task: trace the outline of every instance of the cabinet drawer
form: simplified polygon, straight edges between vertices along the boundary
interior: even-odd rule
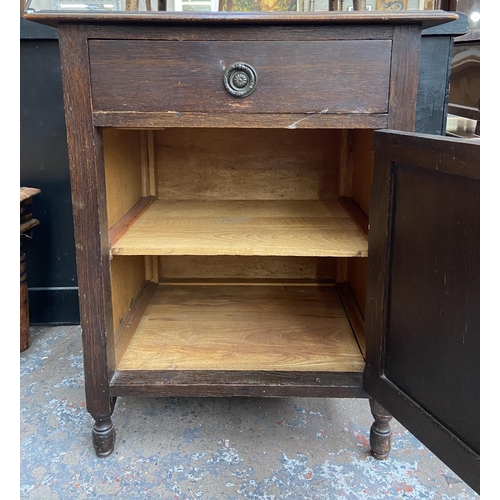
[[[209,41],[90,40],[89,45],[92,96],[94,111],[170,112],[176,113],[193,112],[215,113],[226,112],[261,113],[386,113],[388,108],[389,81],[392,43],[388,40],[364,40],[287,42],[251,41],[245,42]],[[235,97],[225,89],[223,81],[226,68],[237,62],[248,63],[257,73],[256,90],[249,97]]]

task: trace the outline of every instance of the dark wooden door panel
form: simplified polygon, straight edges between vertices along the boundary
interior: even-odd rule
[[[93,104],[94,111],[191,112],[298,113],[387,113],[392,42],[388,40],[370,40],[287,42],[236,42],[212,41],[208,42],[125,40],[89,40],[89,48]],[[236,62],[246,62],[256,70],[258,81],[256,90],[251,96],[240,98],[231,96],[222,85],[225,68]]]
[[[400,421],[458,474],[475,489],[479,490],[479,325],[479,142],[388,131],[375,132],[374,146],[376,162],[370,212],[371,217],[367,304],[367,365],[364,378],[364,389]]]
[[[389,269],[390,276],[388,322],[386,341],[385,375],[427,411],[457,433],[459,437],[475,451],[479,453],[479,393],[478,389],[479,371],[479,182],[469,179],[398,164],[395,174],[394,187],[392,256]],[[468,404],[464,405],[463,395],[468,394]],[[456,365],[459,369],[451,371]]]

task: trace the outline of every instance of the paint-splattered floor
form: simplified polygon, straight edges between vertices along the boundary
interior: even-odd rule
[[[170,499],[175,500],[286,499],[365,500],[414,498],[423,499],[479,499],[477,495],[402,426],[393,420],[394,443],[391,459],[377,462],[369,455],[368,434],[372,420],[367,401],[351,399],[155,398],[118,398],[113,418],[117,433],[115,453],[107,458],[96,458],[91,443],[92,419],[85,410],[80,332],[79,326],[64,327],[32,327],[32,347],[21,355],[21,499],[63,500],[86,499]]]

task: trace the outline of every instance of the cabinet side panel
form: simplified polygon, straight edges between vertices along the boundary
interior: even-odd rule
[[[353,200],[366,216],[369,216],[370,194],[373,177],[374,163],[374,158],[372,145],[373,141],[373,130],[351,130],[349,145],[350,160],[352,164],[352,196]],[[360,309],[363,314],[365,310],[366,290],[366,282],[367,258],[348,259],[348,279],[351,290]]]
[[[335,199],[338,193],[337,170],[340,130],[283,130],[231,129],[172,129],[156,132],[156,159],[158,178],[158,199],[227,200],[294,200]]]
[[[369,211],[370,193],[373,176],[374,161],[373,148],[373,130],[352,130],[352,134],[351,151],[353,167],[352,198],[356,203],[367,216],[369,216]]]
[[[109,418],[112,408],[109,391],[110,372],[113,368],[113,337],[111,303],[109,249],[102,137],[99,131],[93,127],[91,111],[90,78],[86,29],[84,25],[61,24],[59,28],[64,98],[68,136],[68,149],[72,197],[81,320],[87,409],[96,420]],[[111,365],[108,361],[108,347],[110,356]]]
[[[129,256],[125,257],[115,256],[111,262],[111,283],[113,314],[113,327],[115,331],[125,315],[128,312],[133,301],[139,292],[145,281],[145,260],[143,256]]]
[[[113,129],[103,129],[104,158],[105,168],[108,224],[110,228],[123,217],[142,196],[141,155],[141,147],[140,132],[136,131]]]

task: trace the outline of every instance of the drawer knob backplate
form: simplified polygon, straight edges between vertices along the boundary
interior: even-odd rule
[[[223,80],[224,86],[228,93],[237,97],[247,97],[255,91],[257,84],[257,74],[253,67],[252,68],[249,64],[238,62],[231,65],[226,69]]]

